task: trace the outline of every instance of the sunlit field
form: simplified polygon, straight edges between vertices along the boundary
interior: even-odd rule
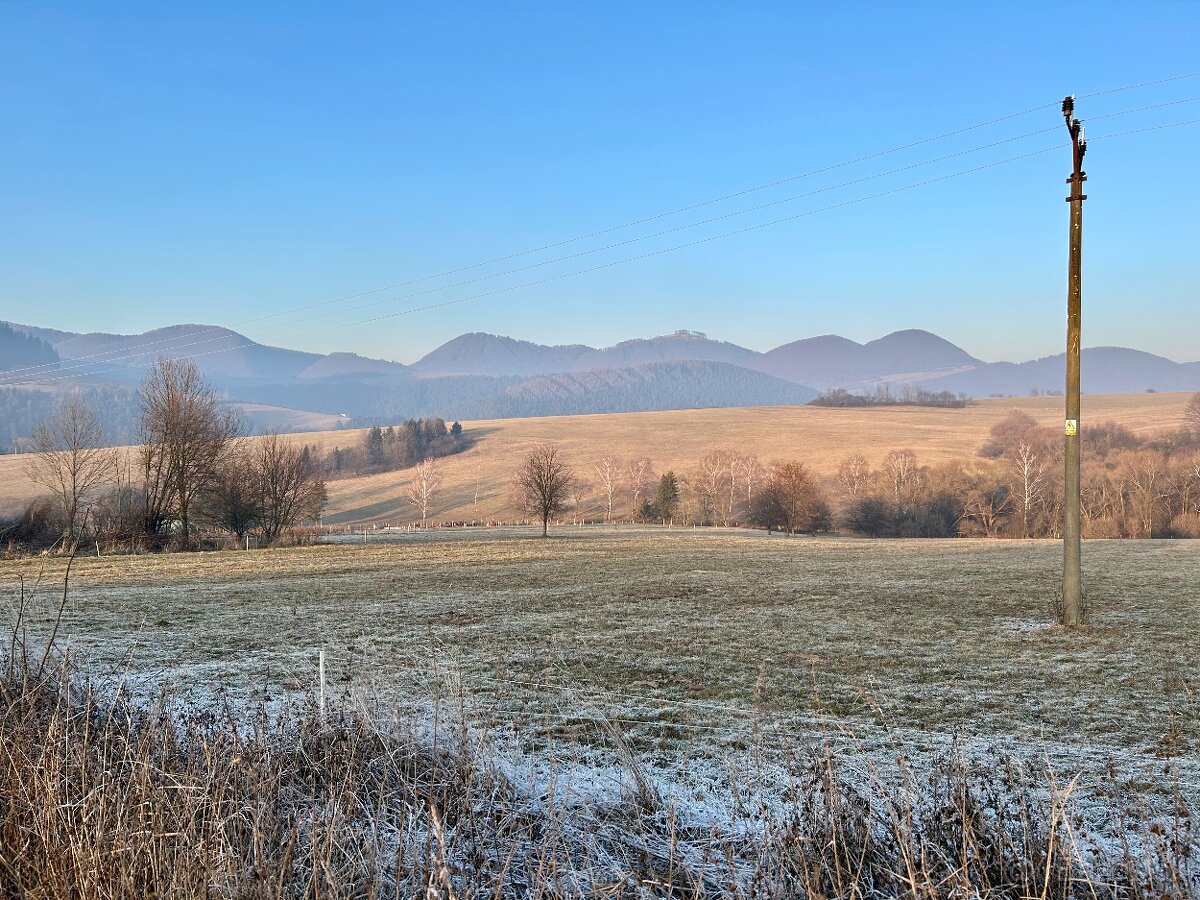
[[[691,473],[704,453],[721,448],[756,454],[765,465],[774,460],[800,460],[821,477],[831,477],[847,454],[862,454],[873,468],[893,449],[913,448],[921,465],[974,460],[991,427],[1014,409],[1022,409],[1044,425],[1058,425],[1063,415],[1061,397],[1029,397],[980,400],[963,409],[904,407],[869,409],[836,409],[807,406],[690,410],[464,422],[470,448],[439,461],[443,481],[430,509],[431,521],[512,521],[511,479],[523,455],[537,442],[552,441],[561,447],[584,481],[594,480],[592,465],[608,452],[622,459],[649,457],[656,472]],[[329,480],[325,523],[407,523],[421,518],[406,498],[413,471],[403,470]],[[1085,396],[1083,400],[1084,422],[1116,421],[1142,436],[1179,427],[1190,393]],[[40,491],[25,477],[22,455],[0,456],[0,515],[17,515]],[[297,433],[288,439],[317,447],[323,453],[360,444],[364,433],[360,429]],[[595,518],[603,514],[595,496],[585,510]]]

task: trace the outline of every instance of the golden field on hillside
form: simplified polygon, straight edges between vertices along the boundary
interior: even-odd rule
[[[440,461],[444,481],[431,511],[433,521],[512,519],[508,484],[521,456],[536,442],[555,441],[562,445],[584,480],[595,481],[589,470],[598,458],[610,452],[622,458],[649,457],[658,473],[671,469],[682,475],[695,468],[701,455],[718,447],[756,454],[764,463],[781,458],[805,461],[820,475],[831,475],[846,455],[860,452],[874,467],[893,448],[912,448],[925,465],[973,457],[993,424],[1014,408],[1024,410],[1046,425],[1056,425],[1063,417],[1061,396],[982,400],[962,410],[903,407],[872,409],[833,409],[804,406],[688,410],[463,422],[467,435],[475,442],[467,451]],[[326,522],[402,523],[419,518],[404,497],[412,474],[405,470],[330,481]],[[1179,426],[1190,393],[1153,394],[1084,396],[1082,425],[1112,419],[1142,434]],[[13,514],[38,492],[24,476],[21,456],[0,457],[0,513]],[[358,429],[296,434],[291,439],[319,446],[324,451],[357,445],[363,434]]]

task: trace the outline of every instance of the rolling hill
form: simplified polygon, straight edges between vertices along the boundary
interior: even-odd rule
[[[480,332],[472,332],[454,338],[424,356],[410,367],[412,371],[425,377],[455,375],[526,376],[572,371],[576,360],[593,349],[582,345],[548,346]]]
[[[101,333],[78,334],[56,341],[53,346],[63,361],[83,366],[83,370],[111,377],[141,377],[143,369],[161,355],[193,357],[201,371],[208,377],[222,380],[237,379],[274,380],[294,378],[321,359],[321,355],[261,345],[238,333],[221,327],[184,324],[157,329],[138,335],[121,335]],[[134,370],[130,373],[105,371],[112,368]]]
[[[49,343],[39,336],[15,329],[6,323],[0,323],[0,371],[33,367],[42,372],[55,367],[59,360],[59,355]]]

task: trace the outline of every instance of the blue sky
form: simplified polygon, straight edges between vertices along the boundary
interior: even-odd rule
[[[1124,344],[1183,360],[1200,359],[1200,253],[1195,252],[1199,125],[1102,140],[1109,133],[1200,118],[1200,101],[1104,118],[1132,108],[1200,97],[1200,77],[1087,98],[1089,93],[1199,70],[1200,3],[971,4],[461,3],[427,4],[62,4],[2,2],[0,20],[0,318],[65,329],[135,332],[182,321],[228,325],[264,342],[320,351],[347,350],[409,362],[462,331],[484,330],[547,343],[613,343],[687,327],[758,349],[829,331],[863,341],[906,326],[933,330],[985,359],[1025,359],[1061,351],[1069,155],[1056,102],[1072,91],[1091,138],[1085,229],[1085,345]],[[622,224],[1042,105],[1035,113],[591,239],[340,303],[326,301],[479,263]],[[1050,147],[1053,151],[872,200],[869,195]],[[929,160],[1047,128],[1058,130],[926,165]],[[716,235],[845,202],[849,204],[727,238]],[[711,236],[713,240],[628,263],[619,260]]]

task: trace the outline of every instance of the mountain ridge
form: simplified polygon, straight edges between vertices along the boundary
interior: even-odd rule
[[[0,345],[0,400],[24,387],[45,392],[72,385],[120,388],[110,415],[130,415],[135,408],[134,387],[157,356],[192,353],[200,369],[229,403],[258,404],[359,422],[392,421],[422,414],[448,418],[489,418],[801,403],[833,388],[872,392],[882,387],[910,385],[978,397],[1061,391],[1065,366],[1062,354],[1024,362],[985,362],[932,332],[906,328],[861,344],[833,333],[805,338],[761,352],[686,329],[598,348],[582,344],[544,345],[486,332],[468,332],[441,344],[411,365],[344,352],[320,354],[260,344],[228,328],[191,324],[167,326],[138,335],[82,334],[11,323],[7,351]],[[1130,348],[1085,348],[1082,386],[1089,393],[1200,390],[1200,362],[1181,363]],[[0,402],[0,424],[16,435],[14,421],[29,422],[31,407],[25,402]]]

